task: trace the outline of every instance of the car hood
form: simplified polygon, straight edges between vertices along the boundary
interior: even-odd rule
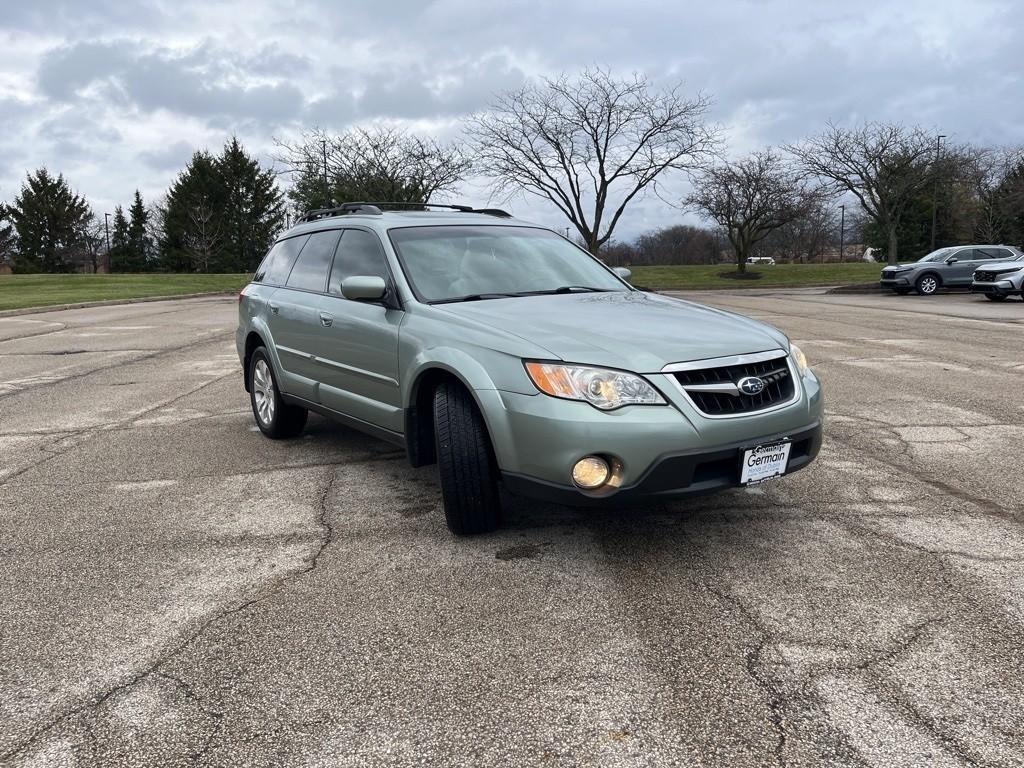
[[[441,305],[437,308],[491,328],[516,335],[550,351],[553,357],[567,361],[612,367],[653,374],[669,363],[788,348],[788,342],[784,334],[768,325],[737,315],[690,302],[649,293],[622,292],[565,294],[497,299]]]

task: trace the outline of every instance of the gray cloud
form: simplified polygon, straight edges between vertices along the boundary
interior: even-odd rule
[[[207,44],[181,54],[162,47],[148,50],[131,41],[121,40],[107,43],[81,43],[57,49],[45,55],[38,71],[38,82],[41,92],[55,100],[72,101],[90,86],[99,85],[110,99],[119,100],[145,111],[163,109],[200,118],[225,117],[260,120],[270,125],[292,119],[303,107],[303,95],[296,86],[286,82],[263,83],[248,85],[233,83],[229,78],[235,72],[247,73],[249,59],[226,54]],[[299,65],[300,57],[287,57],[289,68]],[[281,61],[282,53],[268,49],[268,56]],[[266,63],[258,59],[260,65],[254,73],[262,75]]]
[[[150,168],[157,171],[178,171],[186,165],[196,150],[189,142],[179,141],[168,146],[144,151],[137,154],[138,160]]]
[[[255,153],[267,154],[273,136],[316,125],[338,131],[353,122],[377,119],[435,121],[449,137],[458,118],[486,106],[495,91],[516,87],[531,75],[569,73],[598,63],[622,74],[641,70],[663,84],[685,81],[688,90],[704,90],[714,97],[713,119],[728,126],[733,151],[793,141],[821,129],[826,121],[898,120],[937,129],[959,141],[1024,144],[1024,106],[1017,50],[1024,22],[1024,6],[1002,0],[862,0],[821,0],[796,6],[789,0],[703,4],[640,0],[626,4],[596,0],[515,0],[487,5],[474,0],[393,0],[385,6],[313,0],[295,9],[266,0],[251,0],[243,10],[200,0],[128,3],[111,0],[37,0],[5,6],[0,29],[23,47],[2,65],[36,72],[34,81],[0,75],[1,190],[15,189],[25,170],[43,164],[66,171],[87,194],[115,196],[139,186],[161,189],[197,146],[218,147],[229,133],[237,133]],[[624,236],[679,213],[650,198],[622,223]],[[517,201],[516,207],[546,220],[548,213],[532,201]],[[465,194],[486,195],[472,183]]]

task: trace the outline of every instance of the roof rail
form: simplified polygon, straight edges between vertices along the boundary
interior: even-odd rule
[[[307,212],[297,220],[297,223],[313,221],[318,219],[341,215],[360,213],[371,215],[382,215],[382,211],[375,205],[364,203],[346,203],[338,207],[318,209],[312,210]]]
[[[406,202],[377,201],[368,203],[362,202],[357,204],[362,205],[369,205],[381,207],[396,208],[413,208],[417,209],[426,208],[443,208],[453,210],[460,212],[473,212],[473,208],[470,206],[451,204],[443,204],[428,202]]]
[[[407,202],[364,202],[360,201],[345,203],[337,207],[318,209],[309,211],[299,218],[296,223],[309,222],[324,218],[352,214],[383,215],[383,208],[411,208],[415,209],[442,208],[464,213],[474,213],[504,218],[511,218],[511,214],[501,209],[493,208],[485,208],[477,209],[465,205]]]

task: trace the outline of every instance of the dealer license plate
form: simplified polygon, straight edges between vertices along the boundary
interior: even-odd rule
[[[785,441],[781,441],[776,443],[761,445],[744,451],[742,459],[740,483],[745,484],[754,484],[775,477],[783,475],[787,468],[792,443]]]

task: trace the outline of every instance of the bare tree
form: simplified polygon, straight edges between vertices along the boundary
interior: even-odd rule
[[[90,272],[94,274],[99,272],[101,263],[105,262],[107,254],[104,223],[91,213],[88,218],[82,221],[78,229],[78,254],[74,261],[86,264]]]
[[[717,223],[723,228],[736,256],[739,271],[743,273],[754,246],[772,232],[805,215],[821,198],[823,190],[811,186],[810,180],[788,165],[781,155],[769,149],[751,154],[742,160],[723,163],[705,170],[695,179],[695,190],[683,201],[685,205]]]
[[[13,224],[10,218],[8,207],[4,204],[0,203],[0,265],[13,264],[17,249],[17,240]]]
[[[1024,208],[1024,189],[1007,183],[1024,161],[1024,147],[982,147],[962,146],[943,154],[955,161],[956,178],[966,186],[974,208],[969,237],[983,243],[1000,243],[1007,237],[1007,224],[1016,212]]]
[[[802,215],[769,234],[755,249],[754,255],[772,257],[779,261],[806,263],[816,260],[824,261],[826,253],[833,252],[838,255],[840,236],[840,225],[839,216],[832,201],[827,199],[823,199],[815,204],[810,204]]]
[[[901,219],[907,204],[933,182],[933,164],[937,153],[935,137],[918,127],[905,127],[901,125],[869,122],[857,128],[845,129],[830,123],[825,132],[788,148],[806,172],[829,181],[838,189],[852,193],[866,213],[886,235],[888,244],[887,255],[889,263],[896,263],[898,255],[898,232]]]
[[[710,100],[703,95],[685,99],[679,85],[657,92],[642,74],[619,80],[603,69],[592,69],[575,78],[545,79],[499,96],[489,109],[471,118],[468,129],[476,151],[478,169],[493,179],[495,192],[509,196],[523,190],[551,202],[570,221],[593,254],[609,241],[627,205],[648,188],[654,189],[657,179],[668,170],[691,171],[705,163],[718,146],[718,132],[704,121]]]
[[[332,135],[321,129],[306,132],[295,142],[275,140],[277,148],[275,159],[284,164],[294,183],[289,195],[298,209],[303,211],[348,201],[382,201],[424,203],[436,195],[452,191],[470,170],[472,164],[464,148],[458,142],[442,143],[432,138],[418,136],[393,127],[379,126],[371,128],[354,128],[340,135]]]
[[[214,209],[203,197],[193,201],[189,207],[188,213],[191,229],[185,236],[187,250],[197,272],[208,272],[212,257],[216,254],[221,238],[218,215]]]

